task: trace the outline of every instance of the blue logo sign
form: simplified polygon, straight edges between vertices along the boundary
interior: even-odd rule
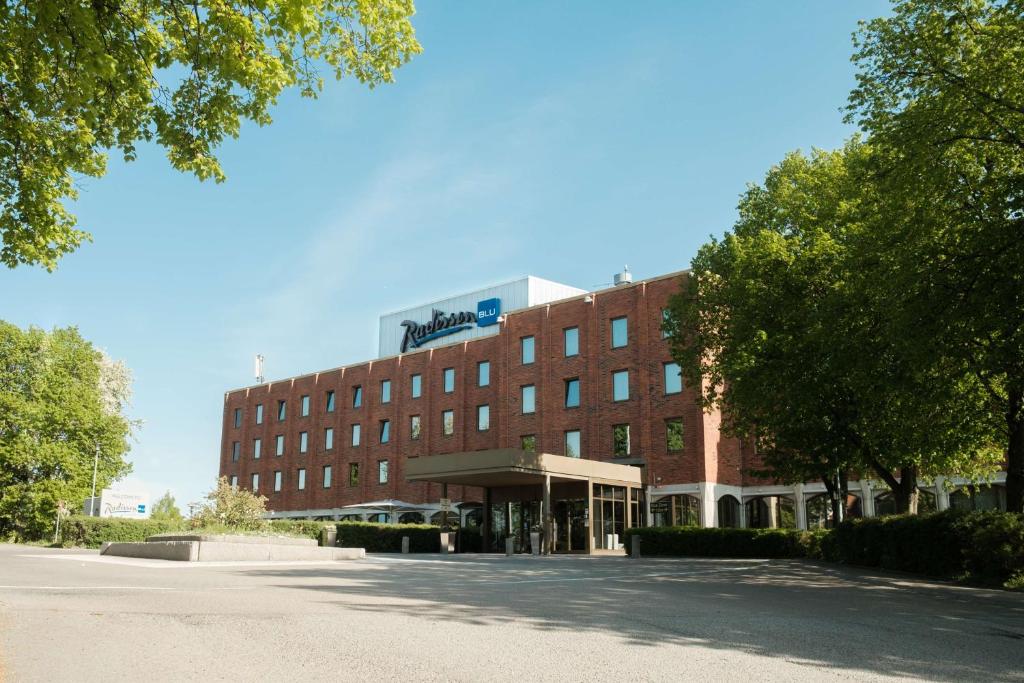
[[[401,325],[405,327],[405,332],[401,343],[400,352],[405,353],[411,348],[417,348],[429,341],[469,329],[475,324],[479,327],[497,324],[500,313],[500,299],[494,298],[478,303],[477,313],[466,311],[449,314],[434,308],[430,322],[420,323],[410,320],[402,321]]]
[[[137,507],[137,511],[140,515],[145,513],[145,507],[147,507],[143,504],[139,504]]]
[[[480,327],[489,326],[498,323],[498,318],[501,312],[500,298],[492,298],[478,303],[477,316],[477,325]]]

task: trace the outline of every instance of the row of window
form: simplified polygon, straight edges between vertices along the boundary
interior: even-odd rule
[[[389,470],[389,460],[379,460],[378,465],[378,484],[388,484]],[[348,486],[353,487],[359,485],[359,463],[349,463]],[[321,481],[323,489],[332,488],[332,465],[323,465]],[[296,473],[296,480],[297,490],[306,490],[306,468],[297,468]],[[280,492],[282,488],[283,472],[277,469],[274,473],[273,492]],[[260,478],[259,473],[252,473],[251,478],[251,491],[256,494],[259,490]],[[238,475],[232,475],[229,480],[232,487],[237,488],[238,484]]]
[[[613,456],[618,457],[631,456],[630,424],[618,424],[612,426],[613,446]],[[666,447],[669,452],[675,452],[683,449],[683,418],[671,418],[666,421]],[[564,453],[570,457],[580,457],[580,430],[569,430],[565,432]],[[489,429],[489,406],[478,406],[478,428],[481,432]],[[442,415],[444,434],[449,435],[454,434],[454,411],[446,410]],[[415,440],[421,436],[421,417],[417,415],[410,418],[410,439]],[[390,420],[385,420],[380,423],[379,442],[383,444],[390,441]],[[522,435],[520,445],[523,450],[536,451],[536,435]],[[325,450],[332,450],[334,446],[334,428],[326,428],[324,432],[324,442]],[[361,424],[352,424],[351,445],[355,447],[360,445],[361,435]],[[304,454],[308,452],[308,432],[300,432],[299,453]],[[253,440],[252,458],[258,460],[261,456],[261,439],[257,438]],[[276,456],[284,455],[284,435],[276,435]],[[232,444],[232,462],[240,459],[241,443],[235,440]]]
[[[683,386],[679,365],[673,362],[663,363],[663,389],[666,396],[682,392]],[[612,401],[624,401],[629,399],[630,395],[629,369],[612,372]],[[580,378],[565,379],[564,404],[566,408],[580,407]],[[523,414],[535,413],[536,408],[536,385],[523,385],[521,389],[521,410]],[[479,369],[480,386],[487,386],[489,382],[489,362],[483,360],[478,367],[488,366],[487,370]],[[390,403],[390,380],[382,380],[382,403]],[[355,386],[354,391],[353,407],[359,408],[362,403],[362,386]],[[451,391],[454,391],[454,368],[447,368],[445,372],[445,391],[450,393],[448,374],[451,373]],[[309,409],[309,396],[304,394],[301,398],[302,416],[307,416]],[[278,421],[285,420],[286,402],[282,400],[278,402]],[[327,396],[328,413],[334,411],[334,391],[328,391]],[[234,414],[234,427],[241,427],[241,408],[236,408]],[[262,404],[258,404],[256,408],[257,424],[262,424]],[[420,395],[414,390],[421,375],[413,375],[414,397]],[[489,407],[481,406],[487,413],[487,422],[489,422]],[[483,431],[489,427],[477,427]]]

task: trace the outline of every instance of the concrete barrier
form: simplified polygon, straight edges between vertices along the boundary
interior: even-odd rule
[[[232,561],[305,561],[348,560],[365,558],[365,548],[318,547],[316,540],[290,537],[270,536],[194,535],[180,535],[155,536],[142,543],[104,543],[100,550],[101,555],[197,562]]]

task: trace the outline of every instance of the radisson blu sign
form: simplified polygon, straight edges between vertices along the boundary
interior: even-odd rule
[[[501,302],[498,297],[478,302],[477,312],[467,311],[448,313],[437,309],[433,309],[430,321],[423,323],[406,319],[400,324],[406,329],[401,344],[401,354],[416,348],[432,340],[472,328],[473,326],[484,327],[497,324],[501,309]]]

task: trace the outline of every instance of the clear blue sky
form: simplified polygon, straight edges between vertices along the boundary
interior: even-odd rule
[[[264,353],[268,380],[368,360],[375,355],[378,314],[530,273],[587,289],[605,283],[627,262],[637,279],[683,269],[709,235],[719,235],[733,224],[738,195],[791,149],[839,146],[852,132],[839,111],[853,82],[850,36],[858,21],[888,12],[883,1],[572,3],[449,2],[421,0],[414,23],[425,51],[397,73],[397,83],[369,91],[353,82],[329,82],[320,101],[283,97],[271,127],[248,126],[220,151],[228,182],[217,186],[171,170],[159,148],[146,147],[131,165],[113,158],[106,178],[84,180],[75,212],[95,240],[64,260],[55,274],[27,268],[0,271],[0,317],[21,326],[78,326],[86,337],[135,372],[133,416],[144,421],[131,452],[134,474],[124,487],[174,493],[182,509],[211,487],[217,474],[223,392],[251,383],[252,354]]]

